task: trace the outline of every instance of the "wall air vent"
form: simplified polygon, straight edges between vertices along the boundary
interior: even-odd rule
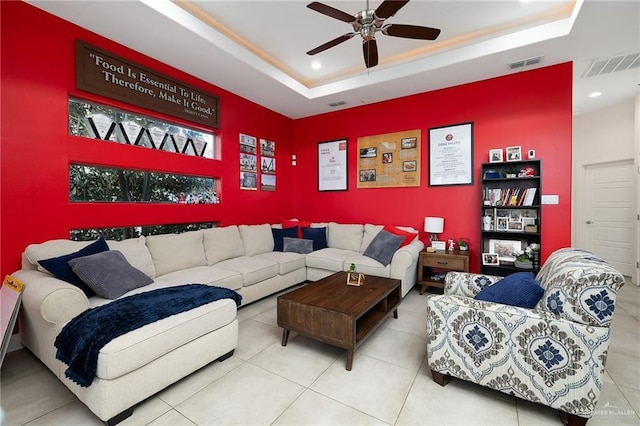
[[[328,105],[333,108],[336,107],[346,105],[346,102],[344,101],[338,101],[330,103]]]
[[[539,64],[542,60],[543,56],[537,56],[539,57],[535,57],[521,60],[512,62],[513,63],[509,63],[509,68],[512,70],[519,69]]]
[[[594,59],[591,64],[582,75],[581,78],[586,78],[606,74],[640,68],[640,52],[636,52],[624,55],[618,55],[610,58],[600,59]]]

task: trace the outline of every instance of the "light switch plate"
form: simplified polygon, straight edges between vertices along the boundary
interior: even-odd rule
[[[541,204],[559,204],[559,196],[557,195],[542,195],[541,200]]]

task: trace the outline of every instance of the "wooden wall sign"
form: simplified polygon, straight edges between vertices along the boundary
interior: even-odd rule
[[[76,85],[78,89],[183,119],[210,127],[219,127],[219,101],[217,97],[198,89],[131,62],[81,41],[76,40]]]
[[[408,187],[420,186],[420,151],[421,147],[420,138],[420,129],[358,138],[358,181],[357,188]]]

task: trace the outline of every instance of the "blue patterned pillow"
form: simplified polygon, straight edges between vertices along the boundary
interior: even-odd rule
[[[529,272],[519,272],[510,275],[482,290],[474,298],[480,300],[493,302],[527,308],[534,308],[544,294],[544,290],[535,279],[533,273]]]
[[[39,260],[38,263],[57,278],[74,285],[82,290],[88,298],[96,294],[86,283],[84,283],[72,269],[68,262],[75,258],[87,256],[110,250],[104,238],[100,237],[99,239],[80,250],[76,252],[54,258]]]
[[[296,226],[294,227],[280,229],[276,228],[272,228],[272,232],[274,240],[274,251],[278,251],[283,252],[283,237],[298,238],[298,227]]]

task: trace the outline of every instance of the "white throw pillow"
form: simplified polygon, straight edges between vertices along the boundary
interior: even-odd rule
[[[203,231],[204,235],[204,246],[206,258],[209,265],[214,265],[224,260],[245,255],[245,250],[237,225],[233,225],[225,227],[217,227]]]
[[[175,271],[194,267],[207,265],[203,243],[203,232],[201,231],[191,231],[179,234],[167,234],[150,236],[146,238],[147,246],[151,254],[155,267],[157,276],[160,276]]]
[[[120,241],[110,240],[106,241],[110,250],[116,250],[121,252],[129,263],[134,267],[145,273],[148,277],[155,278],[156,274],[156,271],[151,254],[146,244],[146,239],[143,235],[137,238],[132,238]]]
[[[359,252],[361,248],[363,238],[364,228],[363,224],[338,224],[334,222],[330,222],[328,225],[327,239],[328,247]]]
[[[270,252],[274,251],[274,239],[270,224],[262,224],[260,225],[240,225],[238,226],[244,247],[245,247],[245,254],[248,256]]]

